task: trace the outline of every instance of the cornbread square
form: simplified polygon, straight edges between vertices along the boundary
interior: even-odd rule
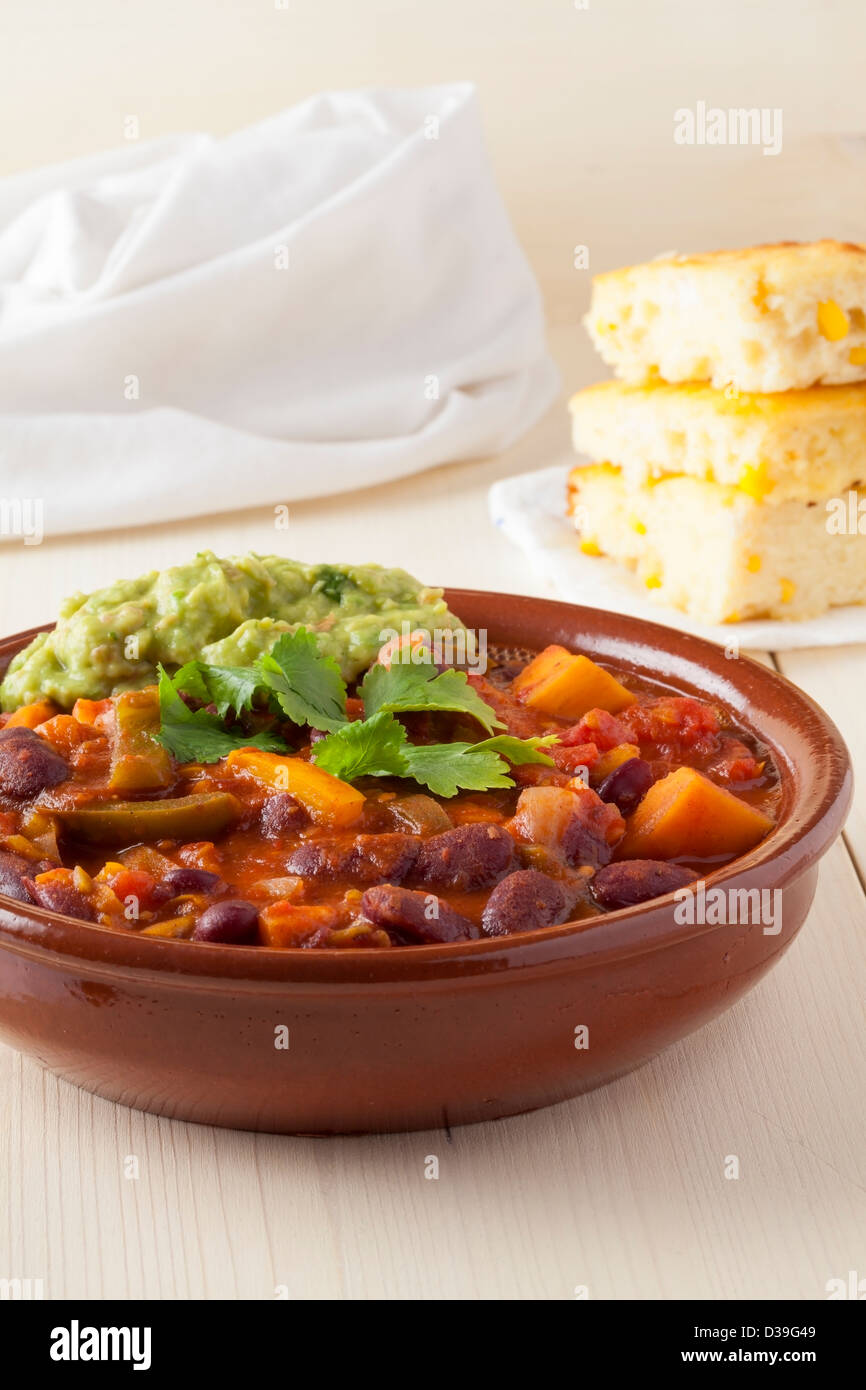
[[[578,392],[570,401],[575,450],[594,460],[620,466],[630,488],[667,474],[680,474],[740,487],[756,499],[775,505],[792,500],[803,501],[840,494],[866,480],[866,383],[844,386],[826,386],[775,394],[756,394],[717,390],[705,384],[631,386],[611,380]]]
[[[866,602],[866,533],[837,534],[829,525],[826,501],[789,500],[771,508],[733,486],[686,476],[669,476],[640,486],[630,486],[621,470],[607,464],[572,469],[569,480],[569,509],[586,554],[608,556],[632,568],[652,598],[709,623],[733,622],[760,617],[799,619],[815,616],[836,605]],[[860,491],[852,512],[866,503],[866,491]]]
[[[595,276],[590,309],[584,321],[599,353],[623,380],[639,383],[649,380],[709,382],[720,390],[730,385],[743,392],[774,392],[801,389],[817,384],[844,384],[866,378],[866,247],[828,240],[805,244],[791,242],[690,256],[672,254],[645,264]]]

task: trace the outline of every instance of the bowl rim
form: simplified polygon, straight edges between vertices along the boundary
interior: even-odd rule
[[[406,948],[318,948],[314,950],[243,946],[153,938],[71,918],[0,894],[0,949],[85,962],[94,974],[125,972],[138,978],[215,988],[235,985],[238,989],[323,984],[369,986],[380,983],[434,986],[457,976],[487,978],[502,969],[554,968],[564,960],[585,966],[668,948],[692,938],[725,929],[725,924],[675,924],[670,911],[675,896],[670,894],[595,917],[493,938]],[[839,730],[817,703],[776,670],[739,653],[733,662],[720,645],[656,622],[553,599],[474,589],[446,588],[445,599],[461,618],[460,606],[492,608],[491,622],[511,626],[521,615],[532,631],[543,617],[547,643],[551,624],[584,631],[596,657],[638,667],[663,685],[689,684],[684,672],[696,668],[735,691],[756,687],[772,691],[815,753],[797,780],[791,760],[760,724],[750,725],[747,710],[736,709],[737,716],[770,748],[779,771],[783,795],[779,820],[766,838],[746,854],[702,876],[707,887],[733,886],[744,874],[760,872],[763,887],[781,888],[802,876],[822,856],[841,830],[852,798],[851,758]],[[2,665],[38,634],[54,627],[50,622],[0,639]],[[647,658],[664,656],[677,674],[655,675]],[[741,675],[720,677],[720,658]],[[712,692],[696,682],[693,689],[712,699]]]

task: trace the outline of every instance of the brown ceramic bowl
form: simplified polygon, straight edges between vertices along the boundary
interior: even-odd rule
[[[802,925],[814,896],[818,863],[843,826],[851,795],[850,759],[839,733],[819,707],[782,677],[746,658],[728,659],[719,647],[658,625],[557,602],[455,589],[447,600],[470,628],[487,628],[491,642],[532,648],[558,642],[648,678],[722,702],[773,751],[783,789],[779,824],[758,848],[708,877],[707,885],[781,892],[781,930],[773,936],[759,925],[677,925],[671,896],[597,919],[499,939],[378,951],[247,948],[145,938],[77,921],[0,897],[0,1036],[58,1074],[104,1097],[166,1116],[227,1127],[291,1134],[403,1130],[481,1121],[549,1105],[609,1082],[707,1022],[741,997],[781,955]],[[34,635],[31,631],[0,642],[0,667]],[[288,1029],[288,1049],[276,1044]]]

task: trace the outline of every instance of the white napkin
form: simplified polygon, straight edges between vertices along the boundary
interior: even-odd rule
[[[491,487],[489,502],[492,520],[524,553],[538,576],[553,594],[568,601],[646,619],[729,646],[735,644],[742,649],[775,651],[866,642],[866,605],[838,607],[819,617],[801,621],[755,620],[719,625],[700,623],[682,612],[652,601],[627,569],[606,558],[585,556],[578,547],[575,531],[565,512],[568,463],[500,480]]]
[[[0,181],[0,496],[43,500],[46,533],[121,526],[297,499],[368,485],[456,459],[504,449],[548,407],[558,388],[557,373],[546,352],[540,296],[495,187],[485,152],[474,90],[468,83],[413,90],[322,95],[224,139],[188,134]]]

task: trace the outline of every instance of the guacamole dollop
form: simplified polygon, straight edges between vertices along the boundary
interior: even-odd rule
[[[193,659],[224,666],[248,665],[272,646],[282,632],[305,626],[315,632],[321,651],[337,660],[345,680],[352,680],[372,663],[381,645],[381,632],[409,623],[412,628],[460,629],[463,625],[447,608],[440,589],[426,588],[405,571],[373,565],[305,565],[286,558],[253,554],[225,559],[205,550],[189,564],[118,581],[89,595],[77,594],[64,603],[54,630],[41,634],[12,660],[0,688],[0,706],[5,712],[46,697],[69,709],[77,698],[100,699],[125,689],[139,688],[155,681],[157,662],[172,670]]]

